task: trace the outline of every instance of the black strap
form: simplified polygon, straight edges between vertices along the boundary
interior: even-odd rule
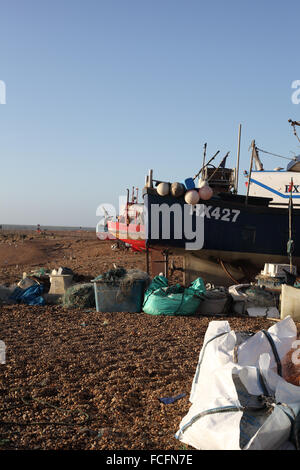
[[[259,396],[262,405],[254,406],[238,406],[232,405],[219,407],[211,409],[206,410],[197,414],[187,423],[179,430],[179,435],[183,434],[188,428],[201,418],[208,415],[224,413],[229,412],[239,412],[264,410],[268,411],[268,410],[273,409],[272,403],[274,402],[267,399],[270,397],[265,397],[262,395]]]
[[[200,370],[201,365],[203,361],[204,355],[204,353],[208,344],[212,341],[224,335],[230,333],[227,331],[216,335],[208,340],[203,346],[202,353],[198,363],[197,366],[194,383],[198,383],[198,381]]]
[[[277,365],[277,371],[278,375],[282,377],[282,367],[279,355],[276,348],[275,344],[270,334],[270,333],[265,330],[262,330],[269,342],[273,352]]]

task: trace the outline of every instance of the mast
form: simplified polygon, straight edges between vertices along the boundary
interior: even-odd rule
[[[292,226],[293,200],[292,196],[293,184],[293,178],[291,178],[291,181],[289,189],[290,190],[290,194],[288,210],[289,216],[289,239],[287,245],[287,253],[289,257],[290,265],[290,273],[292,273],[292,257],[294,245],[294,243],[292,239]]]
[[[241,124],[239,124],[238,142],[237,159],[236,169],[235,180],[235,186],[234,191],[237,195],[238,191],[238,186],[239,170],[240,152],[241,131]]]
[[[202,173],[205,165],[206,153],[207,147],[207,143],[205,143],[204,146],[203,158],[202,171]]]
[[[252,150],[250,166],[248,178],[247,191],[245,203],[246,206],[248,203],[248,199],[250,186],[250,182],[252,171],[254,157],[255,147],[255,140],[253,140],[251,144]]]
[[[127,196],[126,209],[125,213],[126,221],[126,225],[129,225],[128,211],[129,201],[129,189],[127,189]]]

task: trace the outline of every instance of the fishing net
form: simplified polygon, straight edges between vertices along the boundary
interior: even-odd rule
[[[151,281],[150,276],[144,271],[137,269],[126,270],[122,267],[117,267],[119,268],[112,269],[96,277],[94,281],[105,285],[108,289],[117,287],[118,290],[117,295],[117,300],[121,302],[121,301],[125,300],[130,296],[134,283],[138,281],[142,281],[146,290]],[[84,283],[76,284],[68,288],[62,298],[62,304],[67,307],[82,308],[95,308],[95,292],[93,283],[88,283]]]
[[[98,280],[112,282],[118,283],[121,278],[125,276],[127,272],[123,267],[119,267],[119,268],[112,269],[96,277],[95,280]]]
[[[0,306],[2,302],[3,304],[7,303],[12,303],[9,299],[13,291],[16,289],[17,285],[13,285],[10,287],[4,286],[0,286]]]
[[[247,295],[250,301],[257,306],[265,307],[269,307],[276,306],[276,297],[273,293],[262,288],[260,287],[252,286],[250,287],[245,289],[244,291]]]
[[[50,274],[50,270],[42,267],[43,268],[38,268],[34,270],[31,271],[31,276],[38,277],[42,277],[51,275]]]
[[[118,287],[118,292],[117,297],[119,301],[125,300],[130,294],[132,290],[134,283],[142,281],[144,284],[144,289],[147,289],[151,282],[150,276],[145,272],[139,269],[134,269],[126,270],[122,267],[112,269],[101,275],[97,276],[94,280],[106,285],[109,287]]]
[[[122,290],[131,289],[132,284],[136,281],[144,281],[145,288],[146,288],[150,285],[151,281],[151,279],[149,275],[145,272],[141,270],[137,269],[132,269],[127,271],[125,275],[121,278],[120,283],[121,288],[122,286]]]
[[[68,288],[62,298],[62,304],[67,307],[82,308],[95,308],[95,301],[94,288],[91,283],[84,283],[82,284],[76,284]]]

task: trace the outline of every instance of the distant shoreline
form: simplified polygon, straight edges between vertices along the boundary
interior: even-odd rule
[[[71,226],[58,226],[44,225],[40,225],[39,227],[41,231],[49,230],[50,231],[85,231],[94,232],[96,231],[96,227]],[[22,225],[4,224],[0,224],[0,230],[15,230],[20,231],[25,230],[32,231],[32,230],[36,231],[38,226],[36,225]]]

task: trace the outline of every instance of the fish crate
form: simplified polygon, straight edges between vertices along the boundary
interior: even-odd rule
[[[58,294],[64,294],[68,288],[72,285],[73,281],[73,275],[66,274],[64,275],[51,275],[50,278],[50,287],[49,294],[53,294],[57,295]]]
[[[140,313],[142,309],[145,287],[145,280],[135,280],[129,285],[122,285],[122,283],[118,281],[96,280],[91,281],[94,285],[96,312],[107,312],[112,313],[117,312]]]
[[[297,270],[296,266],[291,266],[291,268],[289,264],[273,264],[267,263],[264,265],[264,269],[265,270],[261,271],[261,275],[272,277],[286,277],[286,272],[294,274],[292,275],[297,275]]]

